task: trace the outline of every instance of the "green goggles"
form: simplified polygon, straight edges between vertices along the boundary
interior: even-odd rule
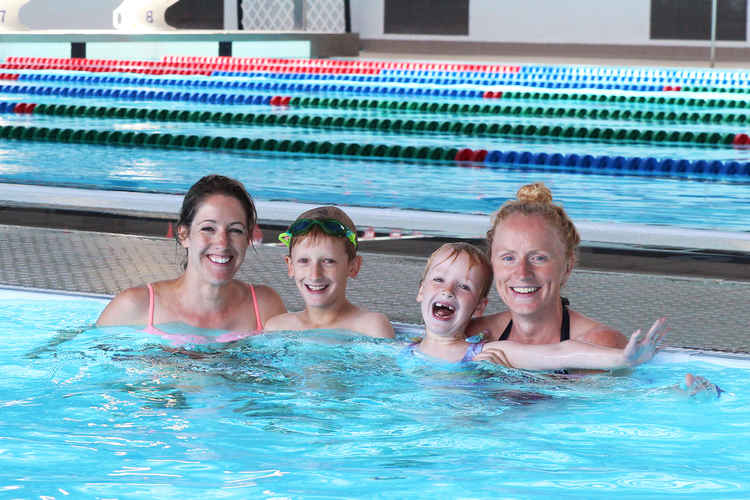
[[[338,237],[347,238],[357,248],[357,237],[356,233],[337,220],[333,219],[301,219],[296,221],[284,232],[279,235],[279,240],[289,247],[293,237],[305,234],[311,230],[314,226],[318,226],[328,235]]]

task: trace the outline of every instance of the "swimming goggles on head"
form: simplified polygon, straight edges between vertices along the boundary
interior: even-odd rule
[[[346,238],[357,248],[357,234],[339,221],[334,219],[301,219],[294,222],[287,230],[279,235],[279,240],[289,247],[292,238],[307,233],[315,226],[320,227],[327,235]]]

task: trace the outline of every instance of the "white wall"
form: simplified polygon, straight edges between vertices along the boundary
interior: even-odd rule
[[[630,45],[706,45],[706,41],[669,41],[649,39],[651,0],[470,0],[469,36],[403,35],[384,34],[384,0],[350,0],[353,32],[359,33],[361,39],[402,40],[431,40],[509,43],[536,43]],[[748,46],[747,42],[719,42],[725,46]]]
[[[85,30],[113,29],[112,16],[113,10],[121,4],[123,0],[30,0],[30,2],[23,6],[20,11],[20,21],[31,30],[45,30],[49,29],[62,30],[80,29]]]
[[[30,30],[103,30],[113,29],[112,13],[124,0],[31,0],[20,9],[20,21]],[[225,29],[231,30],[238,29],[236,0],[225,0],[224,5]]]
[[[528,42],[536,43],[551,42],[558,43],[639,44],[648,43],[650,16],[650,0],[625,0],[621,1],[601,0],[470,0],[470,36],[472,40],[515,43]]]
[[[350,0],[351,32],[360,34],[360,38],[374,39],[372,38],[388,38],[383,35],[384,25],[384,4],[383,0]]]

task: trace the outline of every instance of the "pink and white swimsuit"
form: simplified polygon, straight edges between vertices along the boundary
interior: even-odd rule
[[[256,294],[253,285],[248,285],[251,293],[256,320],[256,331],[249,331],[227,332],[214,337],[210,337],[192,334],[187,334],[167,333],[155,327],[153,322],[155,305],[153,285],[150,282],[147,286],[149,294],[149,308],[148,323],[144,330],[147,333],[159,336],[170,341],[175,345],[194,344],[224,343],[238,340],[262,333],[263,327],[260,317]]]

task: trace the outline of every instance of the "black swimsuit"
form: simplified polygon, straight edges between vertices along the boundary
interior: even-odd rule
[[[560,337],[560,342],[565,341],[570,339],[570,321],[568,309],[569,302],[567,298],[561,297],[562,307],[562,319]],[[502,341],[507,340],[510,334],[513,324],[511,320],[508,324],[498,340]],[[567,375],[570,373],[566,370],[562,369],[560,370],[556,370],[552,373],[563,375]]]
[[[562,320],[560,336],[560,342],[565,341],[570,339],[570,321],[568,309],[569,302],[567,298],[561,297],[562,307]],[[512,319],[508,324],[498,340],[501,341],[507,340],[511,332],[513,324]]]

